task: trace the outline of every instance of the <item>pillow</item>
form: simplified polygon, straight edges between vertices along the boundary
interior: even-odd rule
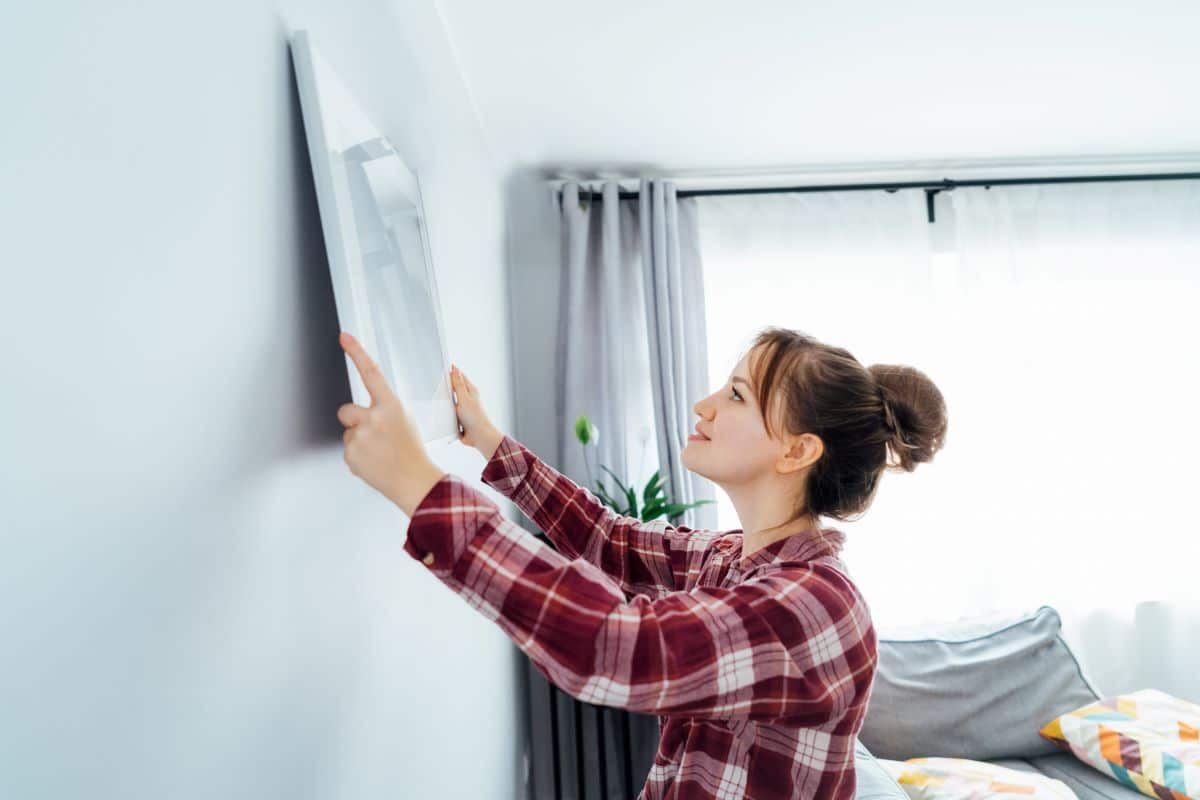
[[[1063,782],[1038,774],[972,760],[936,757],[922,757],[901,761],[878,759],[878,763],[894,777],[909,797],[915,800],[987,800],[1009,798],[1026,798],[1030,800],[1078,800],[1077,795]]]
[[[860,738],[877,758],[901,760],[926,754],[980,761],[1008,758],[1030,758],[1059,752],[1054,744],[1039,735],[1039,729],[1050,719],[1101,698],[1060,633],[1062,620],[1054,608],[1044,605],[1029,613],[1007,612],[906,629],[880,630],[877,634],[878,662]]]
[[[855,739],[855,763],[856,783],[855,800],[908,800],[908,796],[891,775],[860,741]]]
[[[1145,689],[1102,699],[1052,719],[1038,732],[1047,740],[1069,751],[1085,763],[1148,796],[1158,798],[1200,798],[1200,706],[1154,689]]]

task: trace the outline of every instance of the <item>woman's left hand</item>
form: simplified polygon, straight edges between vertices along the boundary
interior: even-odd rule
[[[371,405],[368,409],[351,402],[339,407],[337,414],[339,420],[347,429],[344,434],[345,450],[344,458],[352,473],[395,502],[409,515],[445,473],[429,458],[417,427],[387,382],[381,370],[357,340],[349,332],[342,331],[338,341],[356,366],[371,397]]]

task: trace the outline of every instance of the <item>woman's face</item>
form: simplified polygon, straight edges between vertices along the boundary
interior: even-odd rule
[[[749,369],[754,357],[752,350],[739,361],[723,386],[714,393],[695,404],[694,410],[700,417],[692,426],[710,438],[706,441],[688,440],[681,455],[684,467],[724,487],[733,487],[752,483],[766,474],[773,474],[780,455],[779,443],[769,437],[763,423]]]

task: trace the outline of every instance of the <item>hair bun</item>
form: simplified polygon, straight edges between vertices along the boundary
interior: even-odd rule
[[[883,426],[893,435],[889,443],[898,460],[892,465],[911,473],[916,464],[931,461],[934,455],[943,445],[948,420],[944,398],[935,384],[921,371],[906,365],[875,364],[868,368],[875,380],[881,402]]]

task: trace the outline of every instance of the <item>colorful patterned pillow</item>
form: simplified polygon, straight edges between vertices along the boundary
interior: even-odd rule
[[[1105,698],[1055,718],[1040,729],[1040,735],[1068,750],[1083,762],[1148,796],[1172,800],[1200,800],[1200,706],[1153,689],[1146,689],[1127,694]]]
[[[901,761],[876,759],[896,780],[912,800],[994,800],[1020,798],[1024,800],[1078,800],[1077,795],[1064,783],[1041,774],[1013,769],[975,760],[941,757],[920,757]]]

